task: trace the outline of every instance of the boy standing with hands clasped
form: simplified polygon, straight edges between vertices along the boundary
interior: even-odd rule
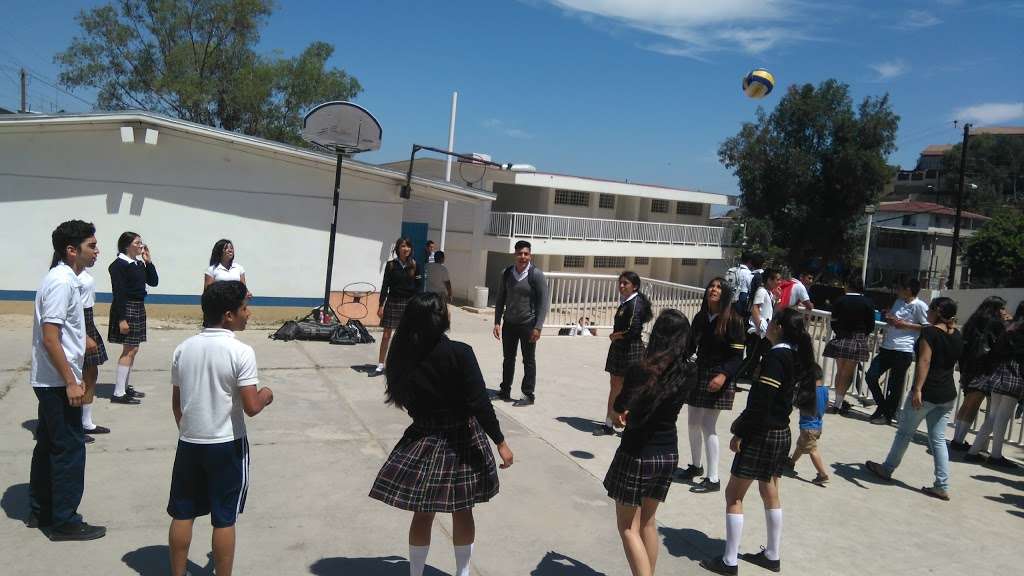
[[[179,433],[167,511],[173,518],[169,532],[170,562],[173,576],[185,575],[194,518],[208,514],[212,515],[213,533],[212,543],[215,572],[220,576],[231,576],[235,544],[235,521],[244,508],[249,477],[249,451],[243,414],[253,417],[273,401],[273,393],[269,387],[258,388],[257,367],[253,348],[235,339],[234,332],[244,330],[250,316],[246,286],[238,281],[218,281],[206,287],[202,296],[204,329],[178,346],[173,355],[171,374],[173,388],[172,407]]]

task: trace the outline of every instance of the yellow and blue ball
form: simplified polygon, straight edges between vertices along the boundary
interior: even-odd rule
[[[775,81],[773,75],[765,69],[755,69],[747,74],[744,78],[742,83],[744,93],[749,97],[755,99],[759,99],[769,95],[774,86]]]

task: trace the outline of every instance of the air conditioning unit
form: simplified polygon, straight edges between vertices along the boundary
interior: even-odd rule
[[[469,159],[462,157],[457,157],[458,162],[462,163],[479,164],[492,161],[492,157],[488,154],[478,153],[472,153],[468,155],[473,159]]]

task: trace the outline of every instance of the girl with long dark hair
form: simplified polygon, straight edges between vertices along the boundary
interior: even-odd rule
[[[156,287],[160,280],[152,260],[148,245],[144,244],[139,234],[132,232],[124,232],[117,241],[118,255],[108,268],[110,274],[112,294],[108,331],[108,341],[122,344],[122,351],[118,361],[114,393],[111,398],[112,403],[137,404],[143,395],[129,385],[130,373],[141,343],[147,340],[147,321],[144,301],[147,294],[146,285]]]
[[[220,239],[214,244],[209,261],[209,266],[204,273],[204,288],[217,281],[240,281],[248,287],[245,270],[240,264],[235,261],[235,247],[230,239]]]
[[[388,359],[386,373],[386,402],[408,412],[413,420],[379,472],[369,496],[395,507],[414,512],[409,531],[410,575],[419,576],[423,573],[431,538],[431,527],[436,513],[452,513],[457,576],[469,576],[471,555],[475,535],[473,506],[488,501],[498,493],[499,484],[494,459],[487,442],[487,436],[495,443],[504,469],[512,465],[513,455],[504,438],[487,393],[482,375],[472,348],[464,343],[451,341],[445,334],[449,327],[448,308],[443,298],[433,293],[421,293],[408,301]]]
[[[991,374],[995,367],[992,352],[996,343],[1005,331],[1006,323],[1010,318],[1006,309],[1006,300],[995,295],[987,297],[963,326],[963,337],[965,344],[964,354],[959,363],[961,387],[964,393],[964,399],[955,417],[954,436],[949,448],[962,451],[971,448],[966,442],[966,437],[987,394],[976,385],[976,381]]]
[[[644,344],[642,339],[643,325],[652,318],[651,304],[647,297],[639,291],[641,284],[640,277],[633,271],[625,271],[618,277],[619,305],[614,318],[613,329],[609,337],[611,341],[604,370],[610,374],[610,388],[604,423],[595,428],[594,435],[614,435],[613,408],[616,398],[622,390],[624,377],[629,367],[641,361],[644,355]]]
[[[852,276],[845,282],[845,295],[837,299],[832,308],[832,327],[834,335],[825,348],[822,356],[834,359],[836,364],[835,385],[836,406],[842,406],[847,391],[852,382],[858,364],[869,360],[868,337],[875,330],[875,311],[873,302],[863,294],[863,284],[859,276]],[[888,417],[883,415],[877,421],[888,423]]]
[[[702,481],[691,489],[695,494],[720,491],[720,482],[718,473],[719,443],[716,428],[720,411],[732,409],[735,395],[734,378],[743,360],[745,337],[742,319],[731,304],[731,290],[723,278],[717,277],[710,281],[705,290],[700,311],[694,316],[691,339],[686,354],[697,353],[696,382],[688,399],[688,428],[692,462],[680,475],[681,479],[691,480],[705,473],[701,465],[702,445],[706,448],[707,472]]]
[[[377,314],[380,319],[383,330],[379,352],[379,360],[375,372],[370,375],[378,376],[383,374],[385,369],[385,360],[389,357],[388,352],[393,330],[399,327],[407,302],[416,294],[417,284],[417,262],[412,256],[413,248],[411,240],[407,237],[401,237],[396,242],[393,249],[394,258],[386,263],[381,287]]]
[[[616,399],[613,408],[617,422],[625,426],[620,444],[604,480],[608,495],[616,501],[617,524],[628,563],[634,576],[646,576],[654,573],[660,543],[655,515],[659,504],[666,499],[678,461],[678,444],[676,420],[692,384],[693,367],[686,354],[690,329],[689,320],[680,312],[670,308],[660,314],[653,327],[645,359],[627,369],[623,389]]]
[[[781,570],[780,556],[782,521],[782,510],[779,492],[779,479],[787,468],[791,437],[789,417],[793,408],[794,396],[812,396],[816,385],[812,341],[806,329],[803,313],[789,307],[773,320],[767,333],[772,347],[763,358],[757,380],[752,384],[745,409],[733,424],[730,448],[735,454],[726,491],[726,546],[724,555],[701,561],[701,566],[715,573],[733,575],[738,573],[738,562],[740,558],[774,572]],[[767,530],[767,546],[758,554],[739,554],[744,517],[742,500],[753,481],[758,481],[759,491],[765,507]]]

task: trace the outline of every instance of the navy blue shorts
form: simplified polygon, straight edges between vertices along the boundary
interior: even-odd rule
[[[233,526],[244,507],[249,477],[249,447],[246,437],[228,442],[212,444],[196,444],[179,440],[174,463],[167,511],[174,519],[185,520],[211,514],[213,527],[218,528]]]

